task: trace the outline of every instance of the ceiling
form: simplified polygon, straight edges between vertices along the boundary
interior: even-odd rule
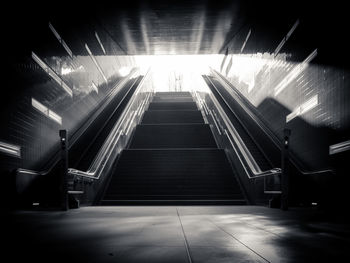
[[[105,55],[95,35],[97,33],[102,43],[107,55],[149,55],[172,54],[198,54],[239,53],[250,29],[251,34],[242,53],[273,52],[298,18],[301,23],[281,51],[293,54],[295,60],[301,60],[316,48],[322,51],[324,62],[334,63],[344,56],[334,56],[334,51],[346,50],[348,42],[344,34],[346,27],[345,9],[334,1],[324,4],[314,1],[283,1],[221,0],[191,0],[185,1],[161,0],[126,0],[109,3],[104,1],[64,2],[29,3],[20,5],[15,4],[2,8],[8,15],[2,18],[5,54],[9,59],[22,58],[34,51],[41,56],[66,56],[67,54],[48,27],[49,21],[51,23],[75,55],[87,55],[86,43],[94,55]]]

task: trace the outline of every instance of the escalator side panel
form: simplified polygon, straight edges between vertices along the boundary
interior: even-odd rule
[[[113,126],[121,115],[125,107],[132,96],[139,82],[141,81],[142,77],[139,77],[135,83],[132,82],[127,85],[120,94],[118,94],[109,107],[108,112],[103,112],[103,116],[97,119],[95,123],[89,129],[90,136],[86,138],[82,138],[79,143],[79,147],[77,147],[75,152],[70,152],[70,158],[76,158],[75,162],[71,161],[71,166],[72,166],[79,170],[87,170],[92,162],[96,154],[103,144]],[[134,85],[123,101],[120,101],[129,89],[130,85]],[[118,109],[116,107],[119,105]]]
[[[225,112],[226,114],[244,142],[251,154],[262,171],[270,169],[274,167],[270,160],[266,158],[266,156],[262,150],[262,148],[257,145],[256,138],[256,132],[254,132],[254,137],[252,136],[251,131],[252,129],[247,128],[251,126],[244,126],[245,121],[242,126],[242,121],[238,118],[239,114],[236,110],[237,109],[233,107],[234,113],[230,110],[221,97],[217,92],[210,82],[206,80],[209,87]],[[225,93],[222,93],[226,101],[232,102]],[[219,84],[215,87],[219,88]],[[244,120],[247,118],[245,116]],[[213,83],[216,84],[218,83]]]
[[[262,129],[248,114],[239,104],[222,86],[215,78],[209,77],[213,82],[219,90],[222,95],[234,111],[239,120],[246,128],[250,132],[250,137],[254,139],[254,142],[268,161],[270,162],[272,167],[279,167],[281,159],[281,152],[279,148],[275,145]]]

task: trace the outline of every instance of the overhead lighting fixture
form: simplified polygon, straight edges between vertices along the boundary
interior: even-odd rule
[[[2,142],[0,140],[0,152],[4,153],[8,155],[16,157],[21,158],[21,147],[16,145],[13,145],[8,143]]]
[[[107,84],[108,82],[108,81],[102,70],[102,69],[94,56],[89,48],[87,44],[85,44],[85,47],[88,52],[89,55],[93,61],[95,65],[104,79]]]
[[[315,95],[310,99],[305,102],[298,107],[291,113],[286,116],[286,122],[288,122],[297,117],[305,113],[314,108],[318,105],[318,95]]]
[[[49,108],[42,104],[38,101],[33,98],[32,99],[32,106],[47,117],[53,120],[61,125],[62,125],[62,118],[58,114],[51,110]]]
[[[280,51],[284,45],[288,40],[299,24],[299,18],[294,24],[290,30],[277,47],[274,53],[275,58]]]
[[[346,141],[329,146],[329,154],[331,155],[342,152],[350,150],[350,140]]]
[[[297,77],[307,68],[309,63],[317,56],[317,49],[316,49],[301,63],[295,66],[290,72],[274,89],[274,95],[276,96],[283,90]]]
[[[49,27],[52,32],[64,48],[71,58],[73,57],[73,53],[72,52],[65,42],[58,33],[49,21]]]
[[[61,125],[62,125],[62,118],[57,114],[51,110],[49,108],[48,113],[48,117],[55,121]]]
[[[227,46],[225,53],[225,54],[220,67],[220,72],[222,72],[228,56],[228,48]]]
[[[227,77],[231,69],[233,62],[233,55],[231,55],[231,57],[226,67],[226,73],[225,71],[226,75]]]
[[[43,70],[53,79],[72,97],[73,96],[73,92],[71,88],[57,75],[55,71],[54,71],[43,61],[33,52],[32,53],[32,57]]]
[[[241,48],[241,53],[242,53],[250,36],[251,34],[251,29],[250,29],[243,44]]]
[[[106,52],[104,47],[96,31],[95,32],[95,36],[99,43],[102,50],[105,55],[106,55]]]

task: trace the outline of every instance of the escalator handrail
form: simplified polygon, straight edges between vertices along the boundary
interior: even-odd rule
[[[239,121],[238,122],[248,136],[257,148],[264,158],[270,167],[272,167],[274,166],[273,161],[272,163],[269,157],[268,157],[252,135],[250,131],[246,126],[241,120],[240,118],[232,108],[231,106],[220,92],[212,80],[207,76],[205,78],[209,81],[215,90],[218,95],[219,95],[235,118]]]
[[[211,70],[225,89],[233,98],[235,97],[239,99],[237,101],[242,108],[253,120],[269,138],[273,142],[277,148],[281,150],[282,147],[277,136],[263,123],[259,119],[256,115],[251,109],[244,104],[249,102],[244,98],[242,96],[232,85],[232,84],[219,73],[215,70],[211,68]],[[325,169],[309,171],[306,171],[301,168],[295,156],[290,152],[290,160],[299,172],[303,175],[312,175],[326,173],[330,173],[334,174],[335,172],[331,169]],[[232,112],[234,111],[229,107]],[[217,93],[221,95],[220,92]]]
[[[224,78],[220,73],[213,69],[211,69],[212,73],[217,76],[219,81],[225,89],[235,100],[241,107],[254,121],[264,132],[270,139],[275,145],[277,147],[281,150],[281,146],[278,138],[265,124],[261,122],[259,118],[257,118],[256,114],[252,112],[252,110],[246,105],[247,103],[250,107],[251,106],[249,101],[245,98],[233,87],[230,84],[227,79]],[[244,103],[242,102],[244,99]]]
[[[98,117],[102,111],[106,108],[114,97],[120,90],[130,79],[136,75],[137,71],[135,69],[131,71],[129,75],[115,85],[115,86],[106,96],[103,103],[92,115],[92,116],[87,119],[72,135],[69,139],[68,151],[80,137],[90,126]],[[48,175],[57,164],[61,158],[60,154],[60,150],[55,153],[53,157],[53,161],[49,161],[49,167],[45,169],[39,171],[22,168],[15,169],[17,175],[21,174],[36,175]],[[130,91],[133,85],[131,86],[126,94]],[[121,101],[123,101],[124,97],[123,98]]]
[[[91,164],[87,171],[83,171],[73,168],[68,168],[68,174],[94,180],[99,180],[101,175],[102,170],[103,170],[105,165],[108,161],[114,149],[114,147],[118,141],[120,137],[125,131],[122,130],[121,127],[130,109],[133,104],[145,81],[149,76],[150,69],[145,75],[139,83],[132,97],[129,101],[125,109],[110,133],[94,159]],[[137,113],[141,111],[140,107],[145,107],[147,103],[140,103],[140,104],[135,112]],[[134,113],[131,119],[130,124],[136,116]],[[148,101],[150,94],[144,99]]]
[[[208,93],[211,99],[218,111],[224,122],[227,129],[223,129],[226,135],[230,142],[230,143],[236,154],[249,179],[253,179],[255,178],[281,174],[281,168],[273,168],[268,170],[262,171],[242,139],[241,138],[236,130],[233,126],[228,117],[222,108],[220,104],[212,93]],[[231,136],[239,148],[239,150],[232,141]],[[225,103],[228,107],[227,102],[223,99]],[[246,164],[250,171],[250,173],[247,169]],[[242,160],[241,155],[245,161]],[[199,99],[199,103],[203,103],[200,101]],[[216,88],[212,82],[215,89]],[[222,94],[218,93],[220,96]]]

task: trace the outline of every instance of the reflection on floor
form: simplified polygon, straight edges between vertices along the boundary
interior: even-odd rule
[[[276,209],[254,206],[123,206],[121,207],[84,207],[66,212],[50,211],[18,211],[13,213],[8,223],[5,250],[2,256],[9,256],[11,262],[22,260],[37,262],[141,262],[216,262],[338,262],[347,255],[350,242],[350,230],[345,226],[333,225],[313,220],[311,211],[292,209],[286,212]]]

